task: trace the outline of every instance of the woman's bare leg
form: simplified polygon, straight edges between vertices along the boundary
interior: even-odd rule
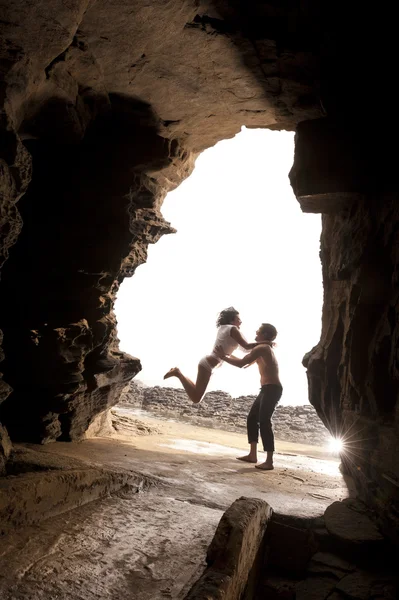
[[[177,373],[180,372],[178,368],[179,367],[173,367],[175,368],[171,368],[164,376],[163,379],[168,379],[168,378],[176,376],[177,378]]]
[[[205,392],[211,376],[211,372],[200,365],[199,364],[198,369],[197,379],[195,384],[189,379],[183,375],[177,367],[170,370],[164,377],[164,379],[175,376],[179,379],[183,386],[187,394],[193,403],[199,403],[201,400]]]

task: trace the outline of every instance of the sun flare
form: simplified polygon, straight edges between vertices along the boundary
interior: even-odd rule
[[[341,453],[344,449],[344,443],[342,439],[337,437],[332,437],[329,441],[329,447],[330,451],[337,454]]]

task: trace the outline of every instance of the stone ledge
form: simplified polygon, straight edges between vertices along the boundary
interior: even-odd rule
[[[264,534],[272,513],[271,507],[265,502],[259,499],[241,497],[233,503],[221,518],[214,537],[208,549],[206,561],[208,566],[201,577],[194,585],[186,597],[186,600],[237,600],[241,598],[248,581],[252,580],[250,574],[256,564],[259,554],[262,549]]]
[[[126,471],[116,472],[104,469],[92,467],[74,460],[69,469],[65,466],[48,464],[46,471],[42,461],[38,461],[38,472],[24,472],[18,475],[10,475],[0,479],[0,536],[5,535],[17,527],[31,525],[65,512],[118,491],[127,486],[134,491],[140,491],[148,482],[146,476]]]

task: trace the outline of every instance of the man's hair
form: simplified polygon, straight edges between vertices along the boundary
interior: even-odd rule
[[[218,316],[216,324],[217,326],[218,327],[222,325],[231,324],[237,315],[239,315],[239,311],[237,311],[234,307],[230,307],[221,311]]]
[[[275,345],[274,341],[277,336],[277,332],[276,328],[272,325],[268,323],[262,323],[261,327],[260,328],[262,334],[270,344],[272,347]]]

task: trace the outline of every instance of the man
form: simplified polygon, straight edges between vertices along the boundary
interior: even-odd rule
[[[256,332],[256,338],[257,346],[241,359],[234,356],[226,356],[220,346],[217,349],[218,356],[227,363],[240,368],[248,366],[256,362],[258,366],[261,380],[261,389],[248,414],[247,423],[248,441],[250,445],[250,453],[237,459],[245,462],[257,463],[257,447],[259,436],[259,429],[264,449],[267,454],[266,461],[260,464],[255,464],[256,468],[263,470],[273,470],[274,437],[271,419],[276,406],[281,397],[283,388],[279,379],[278,364],[272,349],[277,333],[276,327],[265,322]]]

